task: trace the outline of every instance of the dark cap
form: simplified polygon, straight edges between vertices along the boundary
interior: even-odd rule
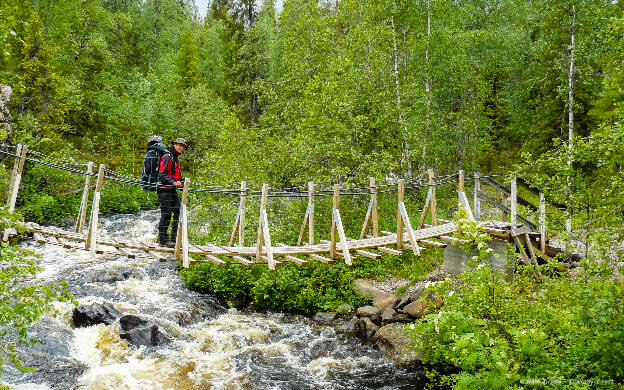
[[[174,144],[180,144],[185,146],[185,148],[188,148],[188,144],[186,140],[187,139],[182,138],[178,138],[173,141]]]

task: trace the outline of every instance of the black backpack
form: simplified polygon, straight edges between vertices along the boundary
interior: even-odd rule
[[[148,145],[146,154],[143,160],[142,173],[141,171],[140,182],[141,188],[146,191],[151,191],[156,190],[158,184],[159,166],[162,156],[168,152],[165,148],[163,142],[157,141],[159,142],[149,142]],[[151,140],[156,137],[152,137]]]

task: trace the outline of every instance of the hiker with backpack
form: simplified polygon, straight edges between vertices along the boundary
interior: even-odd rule
[[[158,172],[157,191],[159,203],[161,210],[161,215],[158,227],[158,240],[161,245],[171,247],[175,246],[181,204],[180,199],[177,193],[177,189],[183,186],[184,177],[182,177],[178,157],[184,153],[187,148],[187,141],[183,138],[177,138],[161,157]],[[171,234],[170,237],[168,231],[171,225]]]
[[[149,192],[157,190],[159,173],[159,168],[162,157],[167,151],[163,143],[163,139],[161,136],[155,135],[148,139],[146,154],[143,160],[143,165],[140,180],[140,184],[142,189]]]

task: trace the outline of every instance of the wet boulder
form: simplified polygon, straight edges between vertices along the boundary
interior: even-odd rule
[[[313,321],[322,323],[327,324],[331,323],[336,320],[337,316],[337,312],[319,312],[313,317]]]
[[[116,309],[115,309],[113,305],[109,303],[95,303],[91,305],[81,305],[73,309],[72,316],[75,328],[82,327],[86,327],[98,324],[102,324],[109,325],[116,321],[116,319],[120,317],[122,313]]]
[[[404,329],[404,325],[400,323],[393,323],[379,328],[375,334],[374,339],[375,343],[383,349],[387,358],[393,361],[398,365],[412,365],[423,360],[414,348],[414,341]]]
[[[113,267],[100,270],[93,276],[93,282],[108,283],[112,283],[129,279],[133,275],[134,271],[132,268],[133,267],[126,266],[122,267]]]
[[[364,317],[359,320],[359,321],[358,325],[360,336],[364,338],[371,339],[375,333],[379,328],[380,327],[373,323],[369,317]]]
[[[165,344],[168,340],[160,331],[157,325],[149,321],[133,315],[125,315],[120,318],[120,338],[127,341],[130,344],[138,347],[141,346],[155,346]]]
[[[361,317],[369,317],[371,316],[380,314],[380,310],[373,306],[364,306],[357,309],[357,313],[356,314]]]

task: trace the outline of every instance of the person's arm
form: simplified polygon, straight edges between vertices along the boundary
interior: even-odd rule
[[[165,154],[162,158],[160,163],[159,172],[159,182],[167,186],[174,186],[174,180],[170,177],[172,176],[170,173],[172,161],[170,154]]]

